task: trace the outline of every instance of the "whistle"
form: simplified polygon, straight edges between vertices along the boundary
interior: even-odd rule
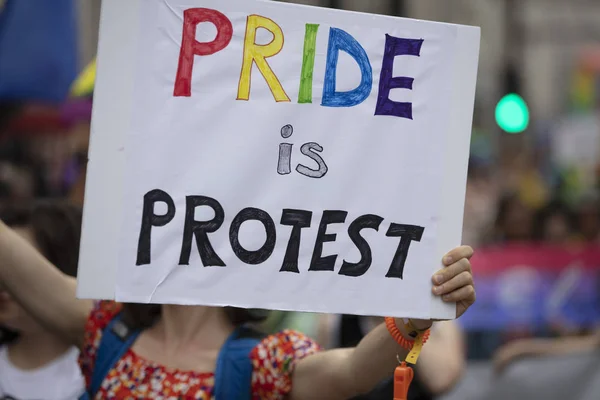
[[[414,372],[404,361],[395,369],[394,378],[394,400],[407,400],[408,396],[408,392],[409,388],[414,376]]]

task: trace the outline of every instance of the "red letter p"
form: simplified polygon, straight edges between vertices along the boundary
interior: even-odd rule
[[[191,82],[194,59],[194,55],[205,56],[213,54],[223,49],[230,43],[233,33],[233,29],[231,21],[223,14],[215,10],[203,8],[192,8],[184,11],[183,29],[180,53],[177,73],[174,86],[174,96],[179,97],[183,96],[187,97],[191,96]],[[216,38],[211,42],[200,43],[196,39],[196,26],[203,22],[209,22],[215,25],[217,32]]]

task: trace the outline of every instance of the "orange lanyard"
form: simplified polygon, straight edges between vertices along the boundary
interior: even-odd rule
[[[386,327],[396,342],[409,351],[405,361],[400,362],[398,357],[399,364],[394,373],[394,400],[407,400],[408,396],[408,392],[411,383],[414,377],[414,373],[413,369],[407,366],[407,362],[414,365],[417,361],[423,346],[430,336],[430,330],[420,331],[414,328],[409,319],[404,325],[405,331],[415,340],[406,340],[396,325],[394,318],[386,317],[385,319]]]

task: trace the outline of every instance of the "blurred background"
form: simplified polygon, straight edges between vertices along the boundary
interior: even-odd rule
[[[563,381],[576,386],[573,390],[600,390],[598,348],[600,245],[600,0],[295,0],[289,2],[479,26],[483,29],[462,242],[478,249],[473,264],[478,287],[478,302],[460,322],[468,363],[461,382],[445,395],[447,399],[493,398],[483,393],[490,390],[504,398],[512,396],[501,390],[528,390],[522,381],[549,388]],[[93,64],[97,45],[101,0],[0,0],[0,201],[20,201],[41,197],[67,197],[82,205],[93,92],[93,86],[86,85],[87,67]],[[309,314],[273,313],[265,329],[298,328],[326,343],[332,332],[332,318]]]

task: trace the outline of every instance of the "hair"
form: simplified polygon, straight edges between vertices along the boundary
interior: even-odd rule
[[[14,118],[18,116],[19,112],[22,110],[22,106],[19,102],[9,101],[0,101],[0,134],[4,133],[5,129]]]
[[[65,201],[59,200],[40,200],[27,204],[10,204],[0,208],[0,217],[5,224],[12,228],[23,227],[30,228],[40,253],[62,272],[72,277],[77,276],[77,267],[79,252],[79,241],[81,230],[82,213],[80,208]]]
[[[0,219],[11,228],[25,227],[30,228],[40,253],[65,274],[74,277],[76,276],[79,250],[79,240],[81,229],[81,222],[82,216],[81,209],[65,201],[50,200],[46,201],[36,201],[29,204],[7,204],[0,208]],[[18,334],[0,326],[0,343],[7,343],[16,339]]]
[[[513,192],[509,192],[503,194],[500,198],[497,207],[495,221],[494,225],[497,230],[501,230],[505,221],[510,208],[515,203],[520,201],[517,194]]]
[[[528,210],[532,219],[534,215],[533,210],[522,201],[516,192],[509,192],[502,195],[498,202],[495,221],[493,225],[492,234],[492,242],[498,242],[515,240],[514,236],[510,238],[510,234],[507,230],[506,223],[511,211],[515,206],[522,207]],[[518,238],[520,240],[528,240],[532,239],[533,233],[533,220],[531,220],[529,226],[530,232],[526,233],[524,237]]]
[[[41,254],[45,257],[61,271],[69,276],[76,277],[77,271],[82,212],[80,208],[65,201],[48,200],[50,201],[37,201],[30,205],[9,205],[0,210],[0,217],[9,227],[30,227]],[[124,303],[122,312],[123,320],[131,329],[145,329],[151,327],[159,318],[161,314],[161,306],[156,304],[142,304]],[[267,316],[264,312],[257,310],[249,310],[230,307],[226,307],[224,310],[230,322],[236,326],[248,323],[263,321]]]
[[[554,216],[560,215],[564,218],[568,228],[571,232],[575,226],[575,218],[570,208],[565,204],[557,200],[553,200],[543,208],[537,212],[534,230],[534,236],[536,240],[541,241],[544,239],[546,222]]]

